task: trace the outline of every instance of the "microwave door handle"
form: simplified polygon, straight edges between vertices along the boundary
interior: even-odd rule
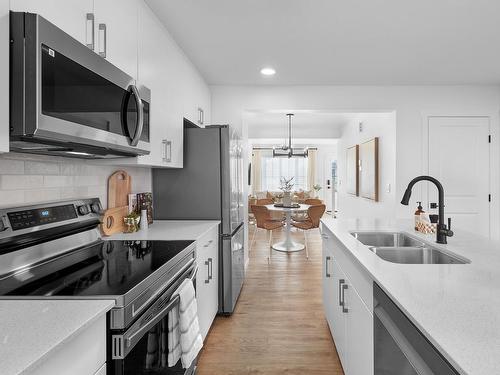
[[[131,140],[131,146],[137,146],[138,143],[142,134],[144,123],[144,111],[143,104],[138,91],[137,87],[134,85],[130,85],[130,89],[132,92],[134,97],[135,97],[137,108],[138,114],[135,134]]]

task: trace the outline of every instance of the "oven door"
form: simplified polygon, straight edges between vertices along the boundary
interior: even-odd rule
[[[187,277],[196,285],[196,278],[198,267],[195,262],[172,284],[166,290],[136,321],[131,327],[124,331],[110,331],[110,354],[108,361],[108,375],[134,375],[149,374],[176,375],[180,374],[185,375],[195,374],[196,360],[189,369],[183,369],[180,361],[173,367],[168,367],[168,332],[167,319],[168,313],[179,304],[179,297],[174,295],[175,291]]]
[[[17,118],[25,124],[21,132],[15,125],[17,135],[33,142],[53,142],[55,149],[62,142],[66,142],[110,149],[138,155],[149,153],[150,131],[149,117],[150,93],[146,87],[138,87],[134,79],[38,15],[21,13],[24,26],[24,46],[23,53],[13,53],[13,59],[23,59],[24,69],[22,77],[14,73],[13,88],[13,99],[22,89],[24,101],[14,99],[14,103],[22,103],[24,118]],[[11,19],[15,24],[18,19],[20,13],[13,13]],[[14,36],[15,43],[22,38]]]

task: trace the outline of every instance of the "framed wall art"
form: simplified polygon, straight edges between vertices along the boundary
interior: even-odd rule
[[[379,141],[378,136],[361,144],[359,148],[359,196],[378,202],[379,198],[379,157],[378,153]]]
[[[346,162],[346,189],[347,193],[357,196],[359,195],[359,180],[358,167],[359,149],[359,145],[354,146],[347,149]]]

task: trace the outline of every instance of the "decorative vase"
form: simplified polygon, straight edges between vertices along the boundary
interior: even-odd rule
[[[292,192],[284,192],[283,195],[283,206],[286,207],[290,207],[292,206],[291,193]]]

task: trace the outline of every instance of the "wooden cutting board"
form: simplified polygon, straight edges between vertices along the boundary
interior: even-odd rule
[[[131,191],[131,178],[128,173],[122,170],[118,170],[111,175],[108,180],[108,209],[119,207],[128,206],[128,196]]]
[[[128,204],[127,206],[117,207],[106,210],[102,219],[101,226],[101,231],[105,236],[109,236],[116,233],[120,233],[124,232],[125,228],[125,224],[124,223],[123,218],[128,215]]]

